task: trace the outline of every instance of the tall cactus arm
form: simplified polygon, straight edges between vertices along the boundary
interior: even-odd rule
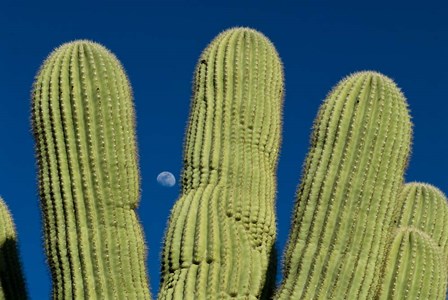
[[[285,254],[284,269],[284,278],[276,295],[276,299],[365,299],[372,287],[376,287],[382,259],[389,230],[388,225],[391,219],[395,201],[402,183],[411,141],[411,124],[405,99],[392,80],[376,72],[358,72],[341,81],[329,95],[323,104],[315,121],[310,151],[306,159],[302,181],[298,189],[291,231]]]
[[[145,263],[146,251],[142,230],[135,211],[139,198],[139,178],[135,132],[134,110],[130,85],[121,65],[114,55],[102,46],[88,41],[75,41],[61,46],[52,53],[42,66],[36,78],[32,95],[32,121],[35,138],[39,171],[39,185],[44,224],[46,250],[53,282],[53,299],[146,299],[150,297]]]
[[[0,300],[20,300],[27,299],[27,293],[23,274],[18,252],[17,241],[17,237],[12,217],[3,199],[0,196]]]
[[[182,193],[172,211],[164,242],[160,299],[258,299],[261,294],[266,295],[264,288],[271,250],[275,239],[276,232],[275,225],[274,202],[276,187],[275,177],[280,141],[282,100],[283,96],[283,76],[282,65],[274,47],[268,39],[255,30],[244,28],[234,28],[220,34],[203,52],[196,67],[191,110],[184,151],[184,166],[182,176]]]

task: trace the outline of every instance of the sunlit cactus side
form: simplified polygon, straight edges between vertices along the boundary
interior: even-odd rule
[[[259,32],[246,28],[236,28],[225,31],[216,37],[200,56],[194,76],[193,97],[184,151],[184,164],[182,176],[182,193],[172,211],[164,243],[162,262],[162,280],[159,299],[258,299],[262,293],[266,298],[270,292],[264,289],[270,257],[276,234],[276,223],[274,209],[276,186],[276,169],[280,142],[283,89],[283,73],[281,61],[272,43]],[[268,282],[272,284],[272,275]]]
[[[448,271],[448,204],[445,195],[437,188],[428,184],[415,182],[406,184],[400,194],[398,206],[393,218],[391,240],[386,261],[384,267],[379,293],[379,299],[445,299]]]
[[[385,251],[390,222],[398,193],[403,183],[403,178],[411,143],[411,123],[405,98],[392,80],[378,73],[369,71],[356,73],[342,80],[328,96],[321,108],[315,121],[310,150],[305,162],[302,180],[298,190],[289,239],[285,253],[283,280],[276,294],[276,299],[365,299],[374,292],[379,280],[378,276]]]
[[[76,41],[63,45],[54,51],[43,64],[36,78],[32,95],[32,120],[39,171],[39,186],[44,225],[45,245],[53,282],[53,299],[150,299],[146,266],[146,251],[142,230],[135,210],[139,200],[139,177],[133,102],[130,85],[121,64],[112,53],[100,45],[89,41]]]
[[[0,300],[16,299],[19,300],[27,299],[27,295],[24,278],[18,252],[17,240],[17,236],[12,217],[3,199],[0,196]]]

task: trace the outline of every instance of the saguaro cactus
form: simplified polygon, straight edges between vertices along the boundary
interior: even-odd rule
[[[256,31],[245,28],[236,28],[221,33],[202,53],[196,68],[193,90],[193,99],[185,147],[182,180],[182,194],[173,209],[164,243],[160,299],[222,299],[226,298],[253,299],[259,298],[265,284],[270,254],[276,234],[274,208],[274,201],[276,186],[275,176],[280,139],[283,86],[282,65],[274,47],[266,37]]]
[[[354,74],[341,81],[330,93],[320,109],[314,125],[310,151],[305,162],[302,181],[298,189],[292,225],[285,256],[283,281],[274,297],[278,299],[442,299],[447,287],[448,265],[448,203],[442,192],[427,184],[414,183],[403,185],[403,174],[407,164],[411,140],[411,122],[404,97],[392,80],[378,73],[367,71]],[[246,28],[234,28],[221,33],[203,52],[196,67],[190,116],[186,137],[182,178],[182,192],[172,211],[163,246],[160,299],[271,299],[275,274],[275,176],[281,136],[283,89],[283,73],[281,61],[272,43],[259,32]],[[35,81],[32,97],[32,116],[39,168],[39,183],[46,249],[53,282],[53,299],[150,299],[145,263],[146,255],[143,234],[135,212],[139,197],[139,178],[132,97],[128,81],[118,59],[103,47],[90,41],[76,41],[57,48],[44,63]],[[0,198],[0,299],[25,299],[26,293],[16,251],[12,219]]]
[[[100,45],[87,41],[78,41],[65,44],[54,51],[44,63],[36,79],[32,96],[32,114],[38,161],[41,204],[43,211],[46,250],[53,280],[53,297],[68,299],[149,299],[148,281],[145,264],[146,252],[143,235],[135,210],[139,197],[139,178],[132,97],[129,83],[120,64],[113,54]]]
[[[302,181],[297,193],[297,199],[288,243],[285,256],[284,279],[276,297],[280,299],[364,299],[375,289],[383,256],[391,218],[396,198],[401,187],[411,141],[411,123],[404,97],[392,81],[383,75],[373,72],[359,72],[341,81],[330,94],[322,106],[315,121],[310,150],[305,163]]]
[[[25,283],[19,258],[17,246],[17,236],[12,217],[6,205],[0,196],[0,300],[7,299],[16,299],[18,300],[27,299],[27,295],[25,287]]]

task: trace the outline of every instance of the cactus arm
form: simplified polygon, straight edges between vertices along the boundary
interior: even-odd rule
[[[442,248],[438,246],[430,236],[415,227],[400,227],[395,234],[388,253],[385,269],[385,275],[382,279],[381,288],[377,299],[444,299],[446,291],[448,269]]]
[[[53,297],[69,299],[76,298],[100,298],[121,299],[125,298],[148,299],[149,294],[145,263],[146,251],[143,236],[135,211],[139,195],[139,183],[132,98],[130,87],[123,69],[115,56],[102,46],[88,41],[77,41],[65,44],[54,51],[44,63],[36,78],[32,99],[32,116],[39,169],[40,192],[46,242],[46,249],[53,281]]]
[[[251,29],[235,28],[220,34],[203,52],[196,67],[192,106],[186,137],[182,178],[182,194],[173,208],[165,238],[162,262],[162,280],[159,299],[219,299],[231,297],[249,299],[259,298],[264,287],[271,249],[275,238],[274,200],[276,183],[275,175],[280,138],[281,112],[283,89],[282,65],[272,44],[261,34]]]
[[[15,228],[11,214],[2,198],[0,196],[0,300],[16,299],[19,300],[27,299],[27,295],[26,286],[19,257],[17,243],[17,237]]]
[[[401,93],[392,81],[384,76],[373,72],[360,72],[348,77],[339,84],[326,99],[315,122],[310,153],[307,157],[302,182],[298,189],[296,205],[289,239],[285,254],[284,279],[276,295],[277,299],[301,299],[343,297],[350,299],[362,299],[366,297],[370,286],[376,286],[376,273],[384,251],[388,227],[384,225],[390,221],[393,204],[403,180],[403,175],[410,146],[411,126],[406,103]]]
[[[395,299],[442,299],[446,293],[448,270],[448,204],[445,195],[437,188],[429,184],[416,182],[404,184],[395,210],[391,225],[390,244],[387,259],[383,264],[382,281],[378,294],[380,299],[391,297]],[[405,254],[411,257],[408,260],[404,259]]]
[[[448,263],[448,202],[446,197],[441,190],[427,183],[416,182],[412,182],[404,185],[399,198],[399,202],[395,211],[392,225],[393,229],[404,227],[415,227],[431,237],[434,241],[442,250]]]

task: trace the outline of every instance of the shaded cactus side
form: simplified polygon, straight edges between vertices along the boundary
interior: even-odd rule
[[[344,79],[334,88],[321,107],[315,122],[310,151],[306,159],[301,183],[297,192],[297,198],[288,242],[285,253],[284,278],[276,295],[277,299],[328,299],[333,298],[364,299],[375,290],[386,242],[395,201],[402,184],[411,141],[411,124],[404,96],[390,79],[378,73],[372,72],[358,72]]]
[[[20,300],[27,299],[27,295],[24,278],[18,252],[17,240],[17,236],[12,217],[3,199],[0,196],[0,300],[9,299],[15,299]]]
[[[126,76],[119,62],[112,53],[98,44],[87,41],[77,41],[63,45],[52,53],[42,66],[36,78],[32,95],[32,122],[35,138],[39,171],[39,186],[44,225],[46,252],[50,266],[53,283],[53,297],[69,299],[92,299],[96,298],[125,299],[149,299],[148,279],[145,266],[146,252],[143,235],[135,210],[139,199],[139,174],[137,166],[134,113],[131,90]]]
[[[275,241],[276,229],[274,202],[276,187],[275,176],[280,142],[283,83],[282,65],[274,47],[268,39],[260,33],[248,28],[235,28],[224,32],[214,39],[201,55],[196,68],[193,90],[193,99],[186,137],[182,178],[182,194],[173,209],[164,242],[160,299],[221,299],[225,298],[256,299],[269,293],[264,288],[271,250]]]

